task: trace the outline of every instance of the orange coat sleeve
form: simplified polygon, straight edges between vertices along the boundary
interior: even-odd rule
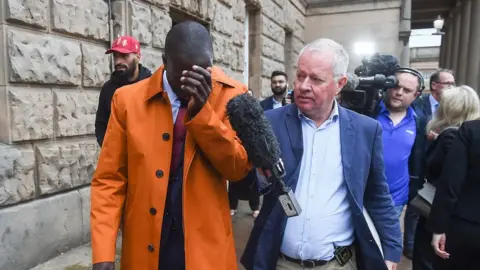
[[[127,162],[125,122],[125,117],[124,109],[116,92],[112,100],[111,111],[111,115],[109,119],[107,130],[97,166],[91,185],[91,227],[92,249],[92,262],[113,262],[115,259],[116,240],[126,194],[127,168]]]
[[[208,100],[198,114],[190,121],[185,124],[189,132],[193,135],[194,139],[206,157],[217,171],[224,177],[230,181],[235,181],[243,179],[247,175],[251,168],[246,151],[245,150],[228,120],[228,119],[223,122],[213,109]]]

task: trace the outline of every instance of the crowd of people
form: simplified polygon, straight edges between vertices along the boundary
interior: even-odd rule
[[[373,116],[365,116],[342,107],[337,100],[347,82],[349,55],[342,46],[333,40],[321,38],[306,45],[299,54],[295,78],[291,78],[293,93],[289,91],[289,78],[284,71],[274,71],[271,76],[271,96],[263,99],[260,103],[279,143],[286,172],[285,182],[293,191],[303,211],[296,217],[286,217],[278,200],[280,185],[273,181],[267,169],[252,167],[247,154],[226,116],[226,104],[236,95],[253,92],[242,83],[230,78],[213,63],[213,46],[208,30],[197,22],[185,21],[172,27],[166,38],[162,66],[152,73],[140,64],[141,56],[140,44],[132,37],[120,36],[107,52],[113,54],[115,70],[102,89],[95,123],[97,140],[102,149],[91,187],[91,232],[94,269],[114,269],[116,237],[120,227],[123,235],[121,269],[202,270],[232,270],[238,268],[230,216],[237,214],[238,200],[248,200],[255,222],[240,262],[247,270],[300,269],[331,270],[337,269],[396,270],[402,255],[412,260],[413,270],[471,270],[480,268],[480,166],[476,166],[480,156],[480,100],[476,91],[468,86],[456,86],[454,72],[441,68],[431,76],[427,94],[422,73],[404,66],[396,70],[397,85],[386,91]],[[402,216],[404,221],[404,235],[399,227]]]

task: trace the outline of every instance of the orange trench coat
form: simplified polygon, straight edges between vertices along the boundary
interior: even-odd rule
[[[172,150],[172,139],[165,141],[161,134],[173,132],[173,123],[171,107],[167,94],[162,88],[163,66],[152,77],[117,90],[112,100],[111,115],[96,171],[91,184],[91,228],[93,263],[115,260],[115,244],[124,205],[123,241],[122,245],[121,270],[157,270],[159,262],[159,250],[163,213],[166,198]],[[183,119],[187,130],[184,161],[183,204],[186,270],[237,270],[237,265],[227,193],[226,180],[241,180],[251,168],[246,152],[226,118],[226,104],[230,99],[239,94],[247,92],[246,86],[226,76],[221,69],[214,67],[212,71],[212,90],[208,100],[199,113],[192,119]]]

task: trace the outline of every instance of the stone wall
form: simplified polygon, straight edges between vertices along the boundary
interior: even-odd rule
[[[252,76],[259,76],[255,69],[250,68],[250,81],[249,85],[254,92],[261,88],[259,97],[263,98],[272,95],[270,83],[271,73],[275,70],[281,70],[286,71],[289,77],[290,89],[293,85],[293,82],[298,55],[304,45],[305,19],[306,8],[302,0],[263,0],[261,10],[262,15],[257,26],[262,27],[261,31],[253,30],[253,33],[262,33],[257,36],[261,50],[250,52],[250,66],[254,66],[260,64],[259,68],[261,76],[261,84],[257,85],[255,80],[252,81]],[[260,58],[255,58],[255,53],[261,54]],[[254,16],[255,12],[253,7],[250,16]]]
[[[104,54],[110,43],[108,0],[0,0],[0,270],[27,269],[58,254],[89,240],[90,182],[100,150],[94,136],[94,122],[100,88],[111,73],[110,58]],[[243,81],[245,66],[245,46],[249,46],[249,68],[258,71],[250,74],[249,84],[258,97],[270,95],[269,76],[274,69],[286,70],[292,75],[296,56],[303,45],[305,5],[302,0],[266,0],[262,1],[222,0],[112,0],[112,35],[128,34],[137,38],[142,43],[142,63],[153,71],[160,66],[165,36],[171,25],[185,18],[194,18],[208,26],[213,38],[215,62],[234,78]],[[254,43],[245,41],[246,5],[251,15],[249,37],[254,37]]]

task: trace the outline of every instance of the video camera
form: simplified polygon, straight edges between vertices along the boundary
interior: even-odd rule
[[[355,69],[355,75],[350,75],[348,79],[350,81],[340,93],[340,105],[349,109],[368,116],[372,116],[377,105],[383,98],[385,90],[396,87],[398,83],[394,73],[400,68],[397,58],[391,55],[381,55],[377,53],[369,59],[363,59],[361,65]]]

